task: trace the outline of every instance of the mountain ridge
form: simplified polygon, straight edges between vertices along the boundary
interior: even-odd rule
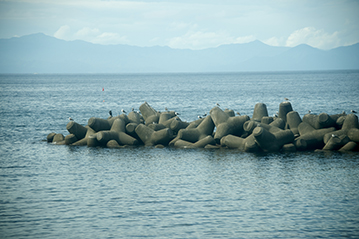
[[[304,44],[293,47],[270,46],[258,40],[242,44],[228,44],[200,50],[180,49],[174,49],[167,46],[140,47],[120,44],[114,45],[101,45],[80,40],[66,41],[40,33],[6,39],[0,39],[0,73],[123,73],[186,72],[220,72],[253,71],[334,70],[359,69],[359,43],[327,50],[321,50]]]

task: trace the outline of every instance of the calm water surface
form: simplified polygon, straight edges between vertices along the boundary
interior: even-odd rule
[[[269,114],[274,114],[285,96],[290,99],[293,107],[302,116],[310,109],[316,113],[326,112],[332,114],[359,108],[359,71],[336,71],[332,72],[289,72],[210,74],[92,75],[0,75],[0,156],[0,238],[136,238],[143,237],[166,238],[359,238],[359,153],[340,154],[336,152],[324,154],[311,152],[283,154],[251,154],[230,150],[181,149],[142,147],[131,149],[116,149],[58,146],[42,142],[51,131],[66,134],[67,117],[71,117],[84,126],[91,116],[107,118],[109,109],[118,114],[121,109],[129,110],[133,107],[137,109],[145,101],[158,110],[168,109],[179,111],[183,120],[192,121],[200,114],[207,112],[218,102],[223,109],[228,108],[252,116],[254,105],[259,102],[266,103]]]

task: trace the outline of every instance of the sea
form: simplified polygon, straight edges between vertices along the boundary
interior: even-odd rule
[[[319,152],[310,151],[304,152],[255,154],[226,149],[185,149],[145,147],[115,149],[57,145],[45,142],[47,134],[54,132],[67,135],[66,126],[70,117],[80,124],[86,125],[90,117],[108,118],[110,109],[117,116],[123,109],[128,112],[146,102],[158,111],[171,110],[177,111],[181,120],[189,122],[210,111],[218,103],[223,110],[227,108],[251,117],[256,103],[266,103],[269,115],[275,114],[284,98],[288,98],[293,108],[302,118],[310,109],[313,114],[327,113],[334,114],[359,110],[359,70],[345,71],[206,73],[114,74],[0,74],[0,238],[359,238],[359,153]]]

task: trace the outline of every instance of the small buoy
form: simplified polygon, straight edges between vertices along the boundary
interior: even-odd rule
[[[104,87],[102,87],[102,91],[104,91]]]

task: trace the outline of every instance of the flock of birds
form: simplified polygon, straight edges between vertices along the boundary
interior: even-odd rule
[[[207,113],[202,114],[204,115],[198,115],[198,118],[201,119],[207,116]],[[121,112],[124,114],[128,113],[123,109],[121,109]],[[112,111],[110,109],[109,114],[112,118],[113,116]],[[356,114],[358,112],[354,110],[351,110],[351,114],[352,113]],[[273,117],[278,117],[278,112],[275,113],[277,114],[273,114]],[[175,112],[175,116],[180,115],[178,112]],[[69,117],[69,121],[73,121],[73,118]],[[285,101],[289,101],[289,99],[288,98],[284,98]],[[216,106],[220,107],[220,104],[218,103],[216,103]],[[308,109],[308,114],[309,114],[313,111],[309,110]],[[165,111],[168,111],[168,109],[169,108],[165,107]],[[238,112],[235,113],[240,116],[241,114]],[[134,111],[134,108],[130,109],[133,111]],[[333,137],[335,137],[334,133],[332,136]],[[344,114],[345,114],[344,110],[343,113]],[[138,110],[137,113],[139,113]]]

